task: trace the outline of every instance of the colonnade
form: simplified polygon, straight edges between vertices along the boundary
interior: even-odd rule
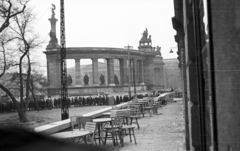
[[[135,80],[135,84],[139,84],[143,85],[144,83],[144,61],[141,59],[130,58],[130,67],[127,58],[117,58],[119,61],[119,76],[121,77],[118,77],[120,81],[119,85],[128,85],[129,83],[132,84],[134,83],[134,79]],[[109,87],[110,86],[115,86],[114,75],[115,75],[114,70],[114,59],[116,58],[104,58],[106,59],[107,69],[107,74],[106,81]],[[94,86],[98,86],[100,85],[100,81],[99,79],[100,77],[98,69],[98,59],[100,58],[91,58],[92,62],[92,85]],[[84,82],[82,81],[81,80],[80,62],[81,58],[75,58],[75,72],[76,82],[76,86],[84,86]],[[128,77],[131,77],[129,82]],[[133,77],[135,74],[135,79]],[[129,75],[129,71],[130,72],[130,76]]]

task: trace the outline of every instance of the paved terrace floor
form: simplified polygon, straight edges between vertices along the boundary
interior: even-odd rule
[[[124,148],[116,146],[112,150],[111,145],[111,140],[108,140],[107,146],[110,150],[117,151],[183,151],[184,149],[184,138],[185,140],[184,131],[183,106],[183,101],[178,99],[177,98],[176,103],[170,103],[165,106],[161,109],[157,110],[162,114],[157,115],[153,115],[151,118],[148,113],[144,118],[139,118],[140,129],[135,128],[135,133],[137,141],[137,145],[134,144],[134,142],[130,142],[129,136],[124,137]]]

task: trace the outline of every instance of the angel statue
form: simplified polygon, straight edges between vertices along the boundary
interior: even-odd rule
[[[52,9],[51,7],[52,13],[52,18],[55,18],[55,12],[54,11],[56,8],[55,4],[52,4]]]

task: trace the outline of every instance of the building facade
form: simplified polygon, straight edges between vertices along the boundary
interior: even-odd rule
[[[75,68],[74,83],[70,85],[68,90],[70,95],[96,94],[100,92],[125,92],[129,91],[129,84],[131,90],[135,91],[140,91],[160,89],[164,89],[163,78],[163,67],[164,65],[160,51],[160,47],[157,47],[157,51],[151,44],[151,36],[148,37],[148,33],[146,28],[143,34],[142,38],[139,42],[139,46],[137,50],[135,49],[112,48],[104,47],[82,47],[66,48],[66,59],[75,59]],[[60,49],[56,35],[56,24],[57,20],[53,15],[49,20],[51,24],[50,40],[45,52],[47,60],[47,76],[49,84],[48,95],[59,95],[61,83],[60,77],[61,73],[60,60]],[[91,67],[85,68],[86,72],[81,72],[81,59],[91,59],[92,63]],[[106,82],[102,85],[100,78],[102,73]],[[98,64],[100,59],[104,60],[105,64]],[[119,65],[115,66],[116,61]]]
[[[240,131],[239,127],[240,109],[239,111],[240,104],[239,100],[240,96],[238,92],[240,89],[239,81],[240,73],[240,63],[239,59],[240,55],[239,50],[240,32],[240,1],[238,0],[178,0],[174,0],[175,15],[172,19],[173,27],[176,31],[175,41],[178,43],[178,52],[184,91],[185,110],[186,150],[203,151],[234,151],[240,150]]]

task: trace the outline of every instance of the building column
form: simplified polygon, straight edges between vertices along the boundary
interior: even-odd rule
[[[136,96],[136,68],[137,60],[135,59],[133,59],[133,79],[132,77],[133,81],[134,89],[134,93]]]
[[[129,84],[128,81],[128,72],[127,59],[124,58],[123,61],[123,72],[124,70],[123,75],[123,80],[124,78],[123,83],[124,85],[128,85]]]
[[[93,80],[93,84],[94,86],[99,85],[99,81],[98,70],[98,58],[92,58],[92,72],[93,76],[92,74],[93,79],[92,77]]]
[[[75,60],[75,76],[76,86],[81,86],[81,81],[80,68],[80,59],[78,58],[76,59]]]
[[[120,79],[121,85],[127,85],[127,60],[122,58],[123,59],[119,59],[120,67]]]
[[[139,79],[140,81],[138,82],[142,85],[144,85],[144,69],[142,68],[144,68],[143,64],[143,60],[140,60],[139,71],[140,69],[139,74],[140,72]]]
[[[108,78],[108,82],[109,86],[115,86],[114,77],[114,58],[107,58],[107,68]]]
[[[130,72],[128,73],[130,73],[129,78],[131,86],[133,83],[133,62],[130,58],[129,64],[129,68]]]

